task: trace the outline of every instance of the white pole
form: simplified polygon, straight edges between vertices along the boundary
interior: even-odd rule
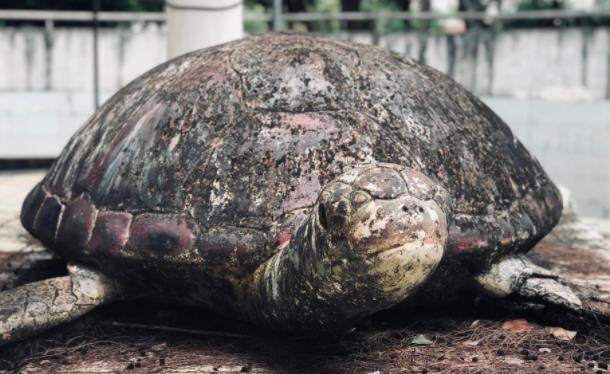
[[[243,37],[243,0],[166,0],[165,5],[167,17],[168,58],[172,58],[191,51],[237,39]]]
[[[283,28],[282,11],[283,13],[283,1],[281,0],[273,0],[273,31],[281,31]]]

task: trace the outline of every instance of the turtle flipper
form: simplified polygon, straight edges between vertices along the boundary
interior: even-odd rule
[[[0,293],[0,345],[20,340],[62,323],[71,321],[83,315],[99,305],[114,299],[120,294],[119,288],[104,276],[94,271],[75,265],[68,266],[70,275],[44,280],[23,285]]]
[[[478,284],[491,295],[500,298],[514,296],[526,306],[528,302],[537,305],[550,306],[562,308],[581,315],[586,312],[583,303],[571,287],[557,275],[548,270],[534,264],[524,256],[506,258],[492,265],[488,271],[475,278]]]

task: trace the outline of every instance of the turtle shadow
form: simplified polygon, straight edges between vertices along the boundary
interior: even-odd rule
[[[111,320],[120,320],[122,332],[129,334],[141,334],[163,336],[179,350],[178,354],[209,354],[213,371],[265,372],[270,371],[285,373],[315,372],[336,373],[345,372],[351,356],[355,351],[351,344],[352,339],[345,340],[346,335],[321,335],[317,336],[288,334],[267,330],[247,322],[237,321],[207,310],[195,307],[187,307],[154,303],[146,303],[148,312],[143,316],[141,303],[124,303],[119,310],[116,306],[100,312],[107,314],[99,317],[101,322],[107,323]],[[177,330],[172,332],[150,328],[139,328],[135,325],[165,327]]]
[[[32,369],[61,372],[91,369],[102,360],[106,366],[99,368],[116,371],[135,372],[193,371],[198,372],[278,372],[282,373],[321,372],[327,373],[372,372],[389,367],[406,367],[417,372],[425,368],[418,356],[420,348],[414,347],[414,338],[423,335],[433,340],[437,348],[428,352],[442,352],[434,358],[440,360],[447,355],[443,349],[457,346],[474,335],[476,320],[486,320],[487,326],[495,327],[497,338],[503,340],[500,322],[515,316],[493,305],[466,303],[460,305],[392,310],[378,313],[364,320],[345,334],[331,334],[314,336],[282,334],[262,329],[252,324],[239,322],[199,308],[170,305],[149,302],[131,301],[105,306],[73,323],[59,327],[33,339],[10,346],[0,354],[0,368],[9,371],[26,371]]]
[[[314,337],[301,335],[288,335],[265,330],[248,323],[236,321],[204,309],[140,301],[130,301],[103,306],[72,323],[60,326],[25,341],[12,344],[0,351],[0,372],[23,372],[41,370],[45,372],[73,372],[85,369],[89,372],[107,370],[156,372],[170,371],[203,372],[316,372],[335,373],[344,372],[353,350],[341,336]],[[101,359],[105,361],[104,365],[94,369]]]

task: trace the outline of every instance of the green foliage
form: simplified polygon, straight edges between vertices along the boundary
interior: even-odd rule
[[[563,9],[565,6],[564,0],[520,0],[517,7],[517,11],[531,11],[544,10]],[[557,25],[554,20],[542,19],[534,19],[530,20],[526,19],[524,20],[517,20],[507,21],[503,24],[505,28],[519,28],[542,27],[556,27]]]
[[[395,0],[361,0],[360,5],[360,10],[368,12],[384,10],[389,11],[395,10],[397,11],[400,9],[398,5],[399,1]]]
[[[538,10],[559,9],[564,9],[564,0],[521,0],[518,4],[517,11],[529,11]]]
[[[310,9],[307,10],[311,12],[322,13],[333,13],[340,12],[341,8],[339,0],[315,0],[311,5]],[[332,20],[318,23],[319,31],[324,32],[336,32],[340,31],[341,27],[340,21],[336,20]]]
[[[597,3],[597,5],[598,9],[603,10],[610,10],[610,0],[598,0]]]
[[[364,12],[374,12],[385,11],[389,12],[396,11],[402,11],[397,3],[401,0],[361,0],[360,6],[360,10]],[[390,32],[399,32],[405,30],[405,25],[403,21],[399,20],[390,20],[382,22],[375,22],[375,31],[379,33]]]
[[[269,31],[269,23],[262,21],[252,21],[244,23],[244,28],[247,34],[252,34],[261,33]],[[246,1],[244,11],[245,15],[260,15],[264,14],[268,11],[265,6],[259,2],[255,1]]]

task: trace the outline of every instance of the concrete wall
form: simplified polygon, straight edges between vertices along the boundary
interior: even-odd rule
[[[448,74],[465,86],[479,95],[524,98],[561,99],[608,99],[610,80],[609,58],[610,54],[609,28],[588,29],[574,28],[571,29],[540,29],[503,31],[495,34],[488,30],[473,29],[461,36],[435,35],[423,39],[415,35],[389,35],[381,39],[379,44],[395,51],[408,54],[415,58],[419,57],[421,49],[425,47],[424,62]]]
[[[443,35],[391,34],[376,38],[369,34],[338,34],[334,37],[369,43],[375,42],[381,46],[422,59],[428,64],[448,74],[479,95],[523,98],[564,99],[606,99],[610,94],[610,45],[609,28],[530,29],[494,32],[489,29],[472,29],[460,36]],[[92,32],[84,28],[56,28],[50,31],[40,28],[0,28],[0,91],[45,90],[75,93],[92,91]],[[165,28],[155,23],[137,24],[129,26],[102,29],[100,36],[100,79],[102,92],[114,92],[136,76],[166,59]]]
[[[10,28],[0,28],[0,91],[52,91],[66,93],[90,93],[93,86],[93,64],[92,33],[90,29],[80,28],[57,28],[50,32],[42,28]],[[165,29],[153,23],[145,25],[136,23],[131,27],[121,27],[100,29],[99,39],[100,91],[105,92],[114,92],[134,78],[165,60],[166,52]]]

